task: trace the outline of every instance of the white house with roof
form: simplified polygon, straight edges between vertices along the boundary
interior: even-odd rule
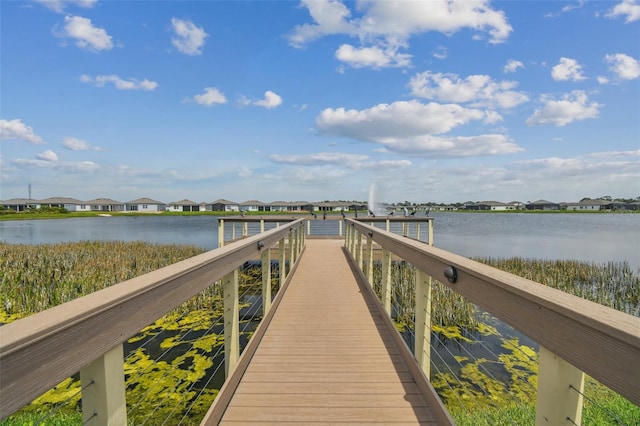
[[[10,209],[19,212],[28,210],[30,208],[35,209],[40,208],[40,204],[38,200],[22,198],[14,198],[8,200],[0,201],[0,205],[6,209]]]
[[[517,209],[514,205],[495,201],[482,201],[484,202],[475,203],[467,205],[467,210],[479,210],[500,211],[508,211]]]
[[[166,211],[175,212],[197,212],[206,210],[206,206],[203,204],[197,203],[188,199],[184,199],[179,201],[169,203]]]
[[[141,198],[124,203],[127,212],[132,212],[155,213],[162,212],[166,210],[166,204],[159,201],[148,198]]]
[[[86,202],[86,204],[90,206],[90,210],[96,212],[96,211],[103,212],[125,212],[125,204],[121,202],[112,199],[106,198],[98,198]]]
[[[256,200],[249,200],[239,204],[241,210],[250,212],[269,211],[270,207],[266,204],[263,202]]]
[[[59,208],[63,208],[71,212],[90,212],[92,207],[85,202],[73,198],[59,197],[51,197],[45,199],[39,200],[40,208],[44,207]]]

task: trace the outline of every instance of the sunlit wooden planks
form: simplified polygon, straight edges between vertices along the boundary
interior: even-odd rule
[[[358,285],[340,247],[342,243],[336,240],[308,240],[306,251],[280,304],[220,420],[220,424],[312,423],[317,424],[436,424],[435,418],[377,310]]]

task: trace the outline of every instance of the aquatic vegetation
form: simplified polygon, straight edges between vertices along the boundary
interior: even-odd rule
[[[620,311],[636,316],[640,316],[640,271],[634,271],[627,262],[610,262],[602,264],[569,260],[544,260],[517,258],[500,259],[490,258],[480,258],[475,260],[514,274],[546,285]]]
[[[217,282],[139,332],[125,343],[125,377],[128,414],[131,424],[159,424],[165,421],[169,424],[198,424],[215,398],[224,379],[223,291],[221,283]],[[19,246],[0,244],[0,299],[6,303],[0,308],[0,321],[6,323],[131,278],[201,253],[201,249],[194,247],[168,246],[139,243],[86,242],[40,246]],[[51,416],[79,419],[66,424],[82,424],[78,412],[80,401],[80,378],[76,375],[67,379],[15,415],[12,419],[35,419],[34,424]],[[240,307],[246,318],[241,313],[241,344],[245,344],[254,333],[252,323],[260,319],[262,270],[259,262],[248,262],[241,269],[239,276],[240,293],[243,297]],[[279,286],[278,267],[272,267],[272,289],[274,296]],[[10,419],[0,424],[5,425],[17,424]],[[21,292],[27,293],[28,297],[21,297]]]

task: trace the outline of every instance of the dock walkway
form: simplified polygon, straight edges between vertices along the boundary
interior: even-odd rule
[[[283,423],[320,425],[327,424],[437,424],[434,416],[388,329],[370,294],[356,280],[343,251],[341,240],[307,240],[306,250],[267,329],[240,380],[220,420],[222,425]]]

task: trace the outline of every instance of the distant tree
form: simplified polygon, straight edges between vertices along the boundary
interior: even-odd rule
[[[612,201],[612,197],[610,196],[603,196],[599,197],[601,200]]]
[[[580,202],[589,201],[592,199],[588,197],[584,197],[586,198],[582,198],[580,201]]]

